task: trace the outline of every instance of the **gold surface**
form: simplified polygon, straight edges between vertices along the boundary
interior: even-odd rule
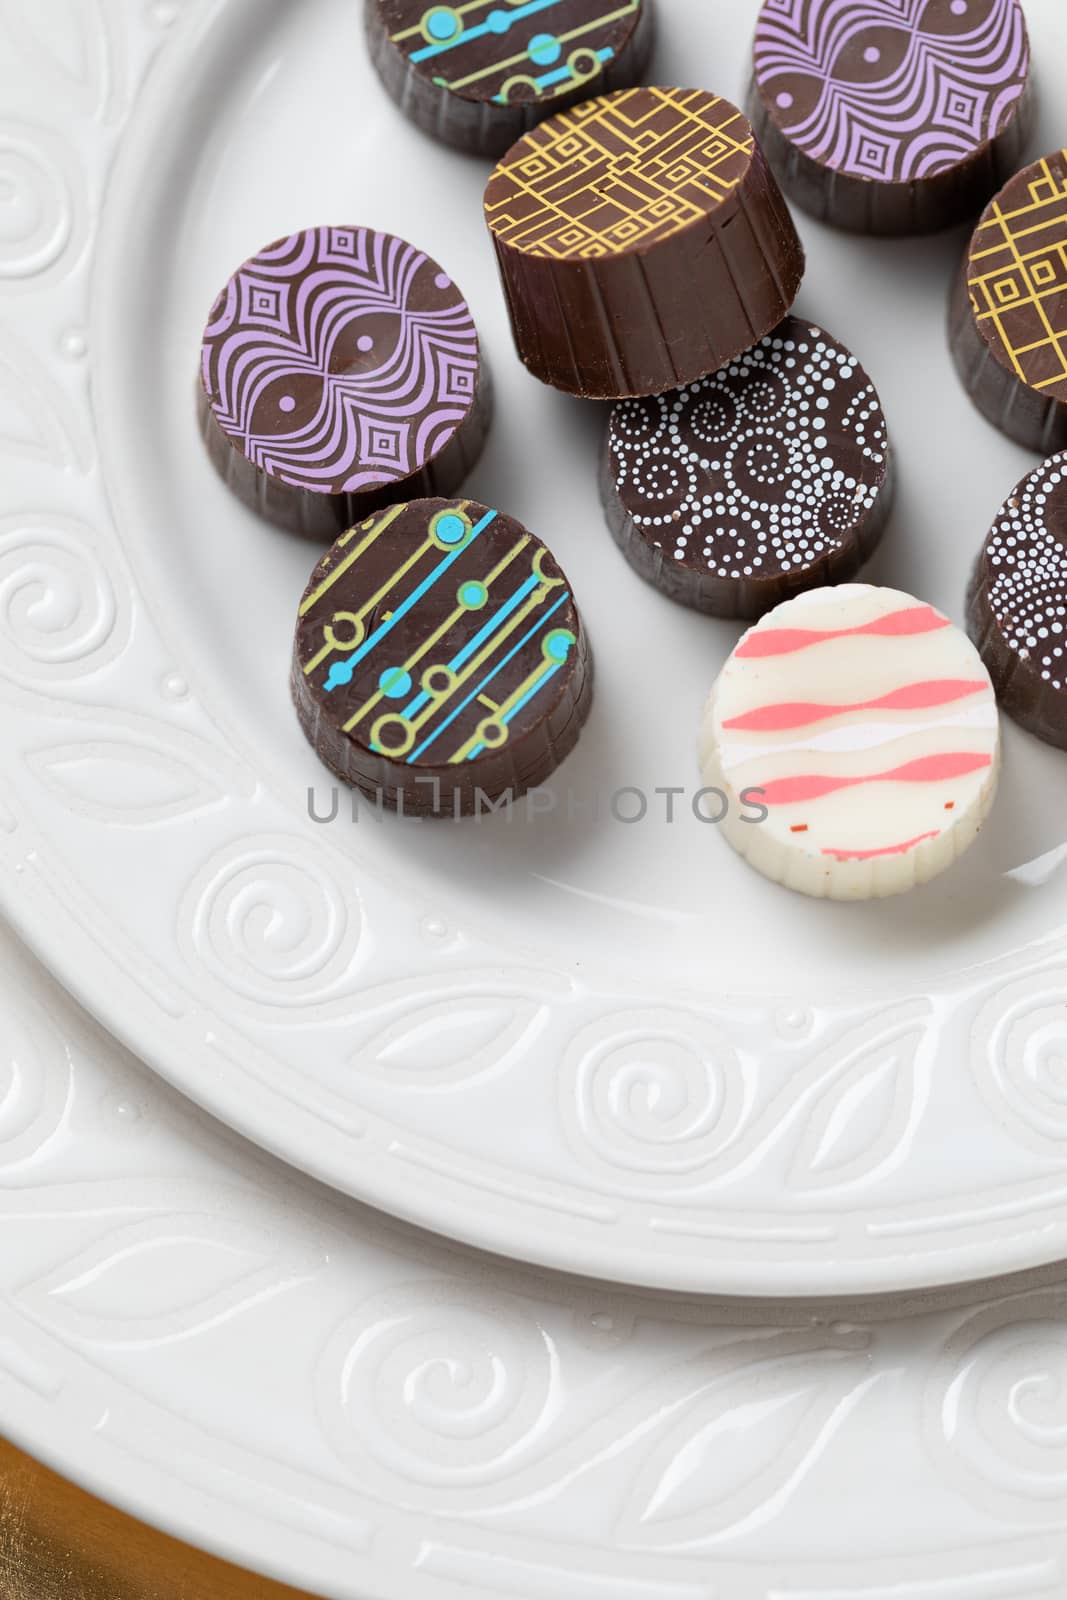
[[[74,1487],[0,1439],[0,1600],[312,1600],[303,1592],[256,1577],[155,1532]]]

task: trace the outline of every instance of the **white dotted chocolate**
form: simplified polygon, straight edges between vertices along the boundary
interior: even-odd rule
[[[803,569],[846,541],[873,507],[885,481],[888,447],[886,424],[878,396],[853,355],[817,328],[791,317],[773,334],[713,376],[670,394],[618,404],[612,416],[608,448],[618,496],[636,530],[673,559],[726,581]]]
[[[990,579],[988,602],[1004,642],[1054,691],[1067,689],[1067,453],[1053,457],[1028,476],[1013,493],[996,519],[985,550]]]

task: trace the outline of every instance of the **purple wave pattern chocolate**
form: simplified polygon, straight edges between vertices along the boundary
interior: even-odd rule
[[[321,228],[282,239],[245,264],[230,281],[214,308],[202,345],[202,379],[209,406],[224,434],[258,471],[291,488],[326,495],[352,495],[409,479],[444,451],[472,409],[479,378],[478,339],[469,308],[450,278],[427,256],[400,238],[362,228]]]
[[[888,182],[920,181],[952,168],[1002,132],[1026,90],[1030,58],[1026,26],[1019,0],[766,0],[758,25],[755,46],[756,80],[770,113],[789,141],[816,162],[851,177]]]

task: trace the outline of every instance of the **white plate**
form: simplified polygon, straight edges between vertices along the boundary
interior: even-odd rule
[[[496,1262],[393,1223],[284,1169],[187,1106],[98,1030],[0,929],[0,1431],[102,1497],[203,1548],[336,1600],[969,1600],[1053,1600],[1063,1594],[1067,1555],[1063,1394],[1067,1393],[1067,1279],[1061,1269],[996,1287],[885,1304],[764,1304],[758,1309],[615,1290]]]
[[[203,0],[196,4],[7,0],[0,7],[0,463],[0,902],[65,983],[154,1067],[236,1127],[325,1180],[396,1213],[502,1252],[645,1284],[744,1292],[880,1290],[1034,1264],[1067,1250],[1067,862],[1063,757],[1009,728],[1003,793],[993,824],[965,866],[921,894],[879,906],[820,906],[773,889],[695,822],[494,821],[468,827],[309,821],[306,790],[330,791],[289,710],[285,680],[293,609],[316,552],[257,523],[215,481],[198,441],[192,397],[199,333],[211,299],[236,261],[286,229],[333,218],[395,229],[443,258],[475,304],[501,401],[491,449],[470,487],[549,538],[578,588],[599,660],[599,697],[592,724],[559,781],[578,795],[696,783],[694,733],[704,693],[737,632],[670,606],[632,576],[602,528],[594,479],[603,414],[540,389],[514,358],[478,205],[484,169],[407,129],[370,76],[353,0]],[[1031,461],[978,420],[960,393],[944,350],[944,296],[964,235],[900,243],[854,240],[802,222],[811,260],[801,308],[855,348],[879,382],[901,458],[900,508],[873,575],[959,613],[969,562],[1004,495]],[[658,75],[741,93],[754,6],[666,0]],[[1056,114],[1067,93],[1067,19],[1058,0],[1029,0],[1046,112],[1037,146],[1063,142]]]

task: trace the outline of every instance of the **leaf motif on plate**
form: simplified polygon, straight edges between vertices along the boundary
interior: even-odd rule
[[[618,1523],[619,1542],[632,1548],[668,1548],[704,1540],[773,1518],[869,1383],[861,1357],[831,1350],[807,1357],[753,1363],[713,1381],[675,1410],[646,1455]]]
[[[107,104],[113,88],[112,35],[105,0],[33,0],[32,5],[13,0],[0,0],[0,24],[24,66],[39,80],[46,93],[73,104],[84,113],[99,114]]]
[[[771,1095],[725,1154],[714,1176],[728,1183],[737,1171],[781,1159],[787,1167],[775,1181],[787,1195],[868,1182],[879,1176],[902,1150],[924,1110],[929,1092],[927,1051],[923,1049],[929,1031],[930,1005],[918,999],[879,1011],[815,1047],[793,1071],[784,1088]]]
[[[401,1011],[376,1032],[352,1058],[352,1064],[364,1073],[371,1072],[394,1085],[433,1088],[476,1077],[505,1065],[513,1053],[531,1044],[549,1013],[543,997],[533,993],[479,990],[479,975],[441,991],[441,981],[428,976],[405,985],[409,998]],[[421,1001],[414,997],[433,995]]]
[[[914,1025],[889,1036],[883,1034],[855,1049],[844,1048],[841,1067],[830,1074],[827,1086],[812,1099],[805,1116],[789,1176],[793,1190],[871,1180],[896,1153],[920,1110],[915,1061],[926,1031]]]
[[[27,757],[28,764],[70,811],[98,821],[120,823],[124,826],[147,826],[187,815],[219,801],[223,796],[214,782],[175,752],[133,741],[110,739],[67,744],[36,751]]]
[[[310,1280],[318,1269],[315,1262],[288,1260],[272,1233],[204,1212],[158,1216],[113,1229],[24,1288],[16,1295],[19,1305],[40,1324],[63,1339],[116,1347],[145,1348],[200,1334],[264,1300]]]
[[[9,331],[0,340],[0,455],[17,456],[39,465],[46,465],[65,471],[72,469],[87,470],[91,461],[91,449],[80,437],[81,431],[57,385],[14,339]]]

